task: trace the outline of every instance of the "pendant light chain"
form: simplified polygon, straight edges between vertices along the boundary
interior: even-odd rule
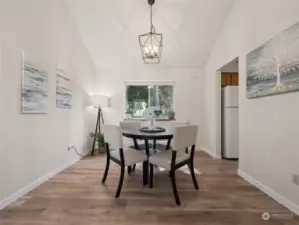
[[[153,24],[153,6],[155,2],[155,0],[148,0],[148,4],[150,5],[150,32],[145,34],[139,35],[139,42],[143,60],[147,64],[153,64],[160,63],[160,59],[162,52],[163,43],[163,39],[162,34],[156,33],[155,28]]]
[[[155,28],[153,24],[153,23],[152,19],[153,21],[152,16],[152,4],[150,7],[150,33],[155,33]]]
[[[150,7],[150,27],[151,25],[150,30],[150,34],[154,33],[153,32],[153,28],[152,17],[152,4]],[[152,35],[150,35],[150,43],[152,46]]]

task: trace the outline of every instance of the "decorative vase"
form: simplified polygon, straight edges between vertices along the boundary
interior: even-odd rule
[[[150,120],[149,129],[154,129],[155,127],[155,120],[157,119],[153,118],[151,119]]]

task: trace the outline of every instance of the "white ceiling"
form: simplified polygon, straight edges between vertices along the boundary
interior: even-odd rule
[[[143,65],[138,40],[138,35],[149,32],[149,7],[146,0],[66,0],[68,9],[78,28],[78,29],[96,67],[100,68],[113,67],[134,67]],[[156,28],[156,32],[163,34],[163,41],[164,47],[160,66],[173,67],[200,67],[204,66],[207,59],[233,3],[233,0],[157,0],[153,7],[153,23]]]

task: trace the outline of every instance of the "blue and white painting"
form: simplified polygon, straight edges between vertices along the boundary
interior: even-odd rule
[[[261,46],[251,52],[247,56],[247,98],[253,98],[274,95],[291,92],[299,91],[299,23],[298,23],[290,27]]]
[[[68,77],[68,73],[65,71],[61,69],[59,69],[57,70],[56,89],[56,106],[59,108],[71,108],[72,94],[71,83],[69,78]]]
[[[48,73],[44,70],[24,57],[24,52],[22,55],[22,74],[21,97],[21,112],[24,114],[43,114],[47,113],[48,99]]]

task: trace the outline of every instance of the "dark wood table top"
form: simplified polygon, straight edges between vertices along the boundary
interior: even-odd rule
[[[173,136],[173,132],[171,128],[167,127],[162,127],[166,129],[166,131],[162,132],[155,133],[151,133],[143,132],[138,129],[123,130],[123,136],[130,138],[141,139],[154,140],[171,139]]]

